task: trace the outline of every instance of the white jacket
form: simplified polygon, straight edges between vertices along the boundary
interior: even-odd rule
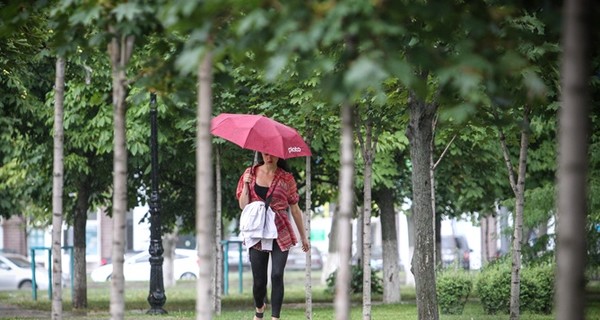
[[[265,203],[261,201],[254,201],[245,206],[241,214],[240,221],[240,227],[241,235],[247,248],[250,248],[260,241],[262,250],[271,251],[272,249],[272,241],[277,238],[277,231],[275,223],[275,213],[269,206],[265,211]]]

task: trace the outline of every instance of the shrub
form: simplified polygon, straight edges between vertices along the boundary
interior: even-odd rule
[[[486,266],[480,273],[476,281],[475,290],[480,299],[481,303],[486,314],[508,313],[510,302],[510,288],[511,276],[509,264],[505,262],[498,262]]]
[[[520,295],[520,312],[529,311],[533,313],[541,313],[548,314],[552,311],[554,291],[554,276],[552,264],[541,264],[534,266],[523,266],[521,270]],[[508,313],[510,307],[511,265],[509,261],[504,262],[493,264],[483,269],[477,279],[475,287],[476,292],[480,298],[485,314]]]
[[[522,309],[536,313],[549,314],[552,312],[554,295],[554,268],[550,263],[529,268],[523,268],[521,274],[521,288],[520,296]]]
[[[351,293],[361,293],[363,290],[363,271],[362,266],[356,265],[352,265],[351,270],[351,278],[350,287]],[[371,293],[383,293],[383,287],[382,280],[375,271],[371,269]],[[327,287],[326,291],[330,293],[335,293],[335,286],[337,273],[337,269],[336,271],[329,275],[326,281]]]
[[[436,280],[436,284],[438,299],[438,303],[442,314],[462,314],[463,310],[472,289],[473,283],[471,276],[468,272],[459,270],[455,271],[443,271],[439,273]]]

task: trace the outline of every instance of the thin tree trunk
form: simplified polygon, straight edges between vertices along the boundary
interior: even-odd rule
[[[524,197],[526,166],[527,162],[528,136],[527,130],[530,128],[523,127],[521,137],[519,163],[516,200],[514,233],[513,238],[512,266],[511,279],[511,294],[510,317],[511,320],[519,319],[520,315],[520,282],[521,258],[523,227],[523,216],[525,196]],[[529,125],[528,118],[524,119],[525,125]]]
[[[356,129],[364,164],[363,190],[364,194],[363,196],[362,233],[362,257],[363,279],[363,320],[371,320],[371,305],[372,301],[371,294],[371,268],[370,264],[371,252],[371,226],[372,204],[372,169],[375,156],[377,142],[377,138],[373,136],[373,124],[371,119],[367,119],[365,127],[365,137],[363,138],[360,128]]]
[[[321,283],[325,284],[327,279],[331,274],[337,270],[340,264],[339,255],[338,240],[339,210],[339,205],[335,203],[333,210],[331,221],[331,226],[330,231],[328,235],[328,252],[326,258],[325,264],[322,271],[321,279]]]
[[[108,46],[108,51],[111,59],[113,87],[114,148],[113,173],[113,229],[112,248],[113,270],[111,278],[110,308],[111,320],[117,320],[124,319],[125,305],[125,292],[123,268],[126,233],[127,189],[127,162],[126,131],[126,78],[125,69],[132,53],[134,41],[134,36],[121,36],[115,35]],[[115,32],[114,28],[110,27],[110,32]]]
[[[212,319],[213,309],[209,301],[213,301],[213,286],[211,286],[213,274],[213,249],[216,245],[215,240],[213,188],[212,146],[210,132],[210,124],[212,109],[212,53],[209,48],[210,40],[207,44],[207,50],[198,68],[198,87],[197,135],[196,139],[197,143],[196,154],[197,167],[196,172],[196,227],[198,246],[199,275],[196,285],[196,319],[201,320]]]
[[[525,106],[523,114],[523,122],[521,130],[521,136],[519,156],[519,166],[516,180],[504,134],[500,129],[499,134],[505,163],[508,173],[510,185],[516,199],[514,223],[512,257],[511,280],[510,315],[511,320],[519,319],[520,315],[520,284],[521,256],[523,232],[523,219],[524,203],[525,179],[529,138],[529,107]]]
[[[311,157],[306,157],[305,168],[306,166],[306,172],[305,211],[304,220],[305,232],[308,236],[310,242],[311,226],[311,188],[312,184],[311,177]],[[306,296],[305,294],[306,306],[305,314],[307,320],[312,320],[312,258],[311,249],[306,254],[306,267],[305,282]]]
[[[222,307],[221,303],[221,299],[223,280],[223,247],[221,246],[222,236],[222,191],[220,150],[217,146],[215,150],[215,172],[216,176],[215,179],[216,199],[215,203],[216,207],[215,228],[216,242],[216,260],[214,272],[214,303],[213,307],[216,315],[220,315]]]
[[[432,138],[432,124],[437,108],[435,104],[429,104],[419,99],[412,91],[409,105],[410,119],[406,134],[409,138],[411,161],[413,168],[412,176],[413,198],[413,210],[415,226],[415,247],[412,264],[415,277],[418,320],[439,320],[436,291],[434,255],[434,222],[431,202],[430,155],[430,145]]]
[[[405,275],[405,284],[411,286],[415,287],[415,271],[412,262],[414,260],[415,240],[415,223],[414,210],[411,209],[410,214],[406,216],[407,220],[408,245],[409,249],[409,258],[411,262],[409,270],[406,270]]]
[[[435,132],[437,120],[437,115],[435,115],[432,124],[432,135],[431,139],[429,143],[429,161],[430,167],[429,171],[430,187],[431,190],[430,195],[430,199],[432,210],[432,219],[434,234],[433,250],[434,254],[434,266],[437,266],[437,263],[441,262],[441,250],[437,249],[441,247],[441,237],[437,237],[440,233],[437,227],[437,220],[435,200],[435,166],[433,156],[434,158],[435,146]],[[440,228],[441,230],[441,222],[440,224]]]
[[[349,103],[344,103],[342,107],[341,114],[342,123],[341,130],[341,134],[340,157],[341,163],[339,187],[339,202],[340,208],[337,229],[338,227],[338,244],[340,264],[337,273],[334,303],[336,320],[345,320],[350,319],[350,282],[351,276],[350,272],[351,246],[352,241],[351,232],[351,221],[354,198],[353,190],[354,168],[354,161],[352,107]]]
[[[591,22],[591,14],[594,10],[592,1],[584,0],[569,0],[565,2],[562,41],[563,53],[561,74],[562,84],[561,96],[562,100],[559,118],[558,195],[557,199],[558,221],[556,302],[557,320],[581,320],[585,318],[585,289],[586,243],[585,230],[588,205],[587,188],[589,124],[589,115],[591,101],[589,83],[590,66]]]
[[[382,188],[374,192],[374,199],[380,210],[380,215],[382,231],[383,263],[383,303],[387,304],[400,302],[401,298],[400,291],[398,243],[396,216],[394,205],[394,191],[390,188]]]
[[[61,248],[62,234],[63,210],[63,194],[64,172],[64,128],[63,124],[64,112],[65,69],[65,57],[57,57],[56,66],[54,118],[53,175],[52,202],[52,273],[52,319],[59,320],[63,318],[62,297],[62,252]]]
[[[74,254],[74,282],[73,309],[83,309],[87,308],[87,289],[86,244],[86,234],[87,214],[89,207],[90,188],[89,177],[85,176],[83,181],[79,182],[77,193],[77,201],[73,219],[73,232]]]

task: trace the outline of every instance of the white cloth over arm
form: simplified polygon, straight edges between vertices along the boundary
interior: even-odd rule
[[[240,218],[240,230],[246,247],[250,248],[260,241],[262,250],[268,251],[272,251],[272,241],[277,238],[277,231],[275,223],[275,214],[270,207],[265,208],[265,203],[261,201],[255,201],[245,206]]]

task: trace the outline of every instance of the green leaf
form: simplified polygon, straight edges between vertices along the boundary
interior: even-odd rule
[[[349,69],[344,78],[344,84],[350,88],[354,88],[355,90],[378,86],[390,75],[377,63],[368,57],[361,57],[352,64]]]

